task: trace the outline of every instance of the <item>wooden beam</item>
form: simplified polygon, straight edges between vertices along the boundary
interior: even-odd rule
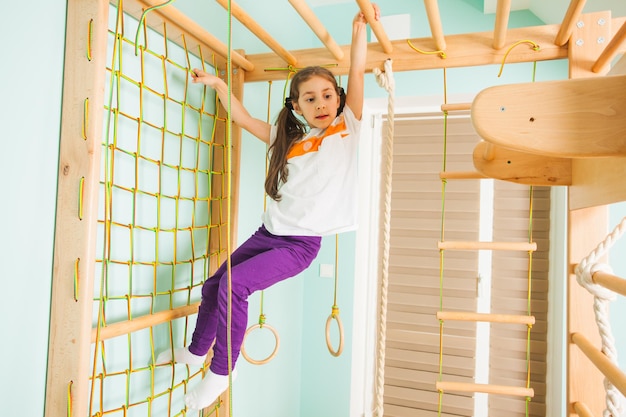
[[[344,55],[343,51],[331,36],[321,22],[309,7],[304,0],[289,0],[290,3],[325,46],[328,51],[332,54],[335,59],[339,61],[343,59]]]
[[[358,5],[365,17],[376,37],[383,50],[387,54],[391,54],[393,51],[393,46],[384,30],[384,29],[380,21],[376,20],[374,10],[370,0],[356,0]]]
[[[390,57],[393,61],[394,72],[487,65],[500,65],[504,57],[505,51],[493,50],[493,31],[453,35],[446,36],[446,59],[442,59],[437,55],[425,55],[415,52],[405,40],[390,41],[393,45],[393,53],[387,54],[376,45],[369,45],[366,70],[371,72],[374,67],[382,68],[384,61]],[[559,25],[543,25],[539,26],[513,29],[508,31],[508,39],[531,39],[540,45],[541,50],[535,51],[531,48],[514,48],[507,57],[508,63],[565,59],[567,55],[567,48],[554,45],[553,40],[558,30]],[[338,61],[324,48],[308,49],[293,51],[298,57],[299,66],[303,67],[311,65],[329,65],[331,70],[337,75],[346,75],[349,69],[349,44],[342,47],[346,55],[343,59]],[[267,71],[267,69],[284,67],[284,63],[274,53],[249,54],[245,57],[254,65],[254,71],[246,71],[246,82],[277,80],[287,79],[287,72]],[[411,39],[412,44],[419,49],[427,50],[432,49],[432,38]],[[620,19],[626,22],[626,17]]]
[[[435,42],[436,49],[443,52],[446,48],[446,43],[443,31],[442,26],[437,0],[424,0],[424,2],[432,35]]]
[[[147,14],[145,18],[146,24],[158,33],[164,34],[163,25],[167,24],[167,35],[168,39],[193,53],[199,48],[206,60],[210,60],[211,55],[215,54],[225,60],[228,56],[228,46],[206,31],[198,24],[171,5],[160,9],[156,9]],[[139,20],[144,9],[161,4],[160,0],[124,0],[123,4],[125,12]],[[254,71],[254,65],[242,55],[232,50],[231,57],[234,66],[240,67],[248,71]],[[117,6],[119,0],[110,0],[111,4]]]
[[[566,44],[569,40],[571,36],[574,29],[575,24],[579,19],[582,13],[586,0],[571,0],[567,11],[554,42],[558,46],[562,46]]]
[[[497,5],[493,47],[497,50],[501,49],[505,46],[506,42],[506,35],[511,8],[511,0],[498,0]]]
[[[605,73],[608,71],[611,61],[616,57],[623,45],[626,40],[626,21],[620,28],[616,35],[613,37],[608,45],[601,54],[598,59],[594,64],[591,70],[596,73]]]
[[[287,63],[291,65],[297,65],[297,58],[293,55],[283,47],[248,14],[238,5],[234,2],[230,1],[231,14],[272,50]],[[228,10],[229,0],[216,0],[221,6]]]
[[[55,417],[69,415],[69,409],[75,417],[88,415],[92,315],[93,307],[95,266],[98,219],[98,202],[100,191],[100,165],[101,159],[104,92],[105,86],[109,4],[108,0],[68,0],[67,15],[61,131],[52,279],[52,289],[45,410],[44,417]]]

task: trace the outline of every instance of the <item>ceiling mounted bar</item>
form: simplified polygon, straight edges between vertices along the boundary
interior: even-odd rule
[[[424,0],[424,3],[426,10],[432,35],[436,45],[436,49],[443,52],[446,48],[446,42],[444,37],[440,15],[437,0]]]
[[[610,42],[593,65],[592,70],[595,73],[601,73],[605,72],[608,68],[607,67],[617,55],[624,44],[626,40],[626,21],[620,28],[618,32],[614,35]]]
[[[294,55],[293,55],[283,47],[273,38],[249,15],[239,6],[235,2],[231,1],[231,9],[232,15],[251,31],[255,36],[264,43],[286,62],[291,65],[297,65],[297,60]],[[228,0],[216,0],[220,5],[226,9],[228,9]]]
[[[316,35],[322,42],[330,53],[340,62],[344,57],[344,53],[341,48],[330,35],[324,26],[304,0],[289,0],[289,2]]]
[[[511,0],[498,0],[497,5],[493,47],[497,50],[501,49],[505,46],[506,42],[506,38],[509,18],[511,9]]]
[[[391,54],[393,51],[393,47],[381,23],[375,19],[375,15],[373,7],[370,0],[356,0],[358,5],[360,9],[364,15],[371,28],[382,47],[383,51],[387,54]]]
[[[580,17],[582,13],[586,0],[571,0],[570,4],[567,11],[556,38],[555,39],[555,44],[559,46],[564,46],[568,42],[573,30],[575,23]]]

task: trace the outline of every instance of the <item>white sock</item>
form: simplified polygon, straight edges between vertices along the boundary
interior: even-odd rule
[[[156,360],[156,364],[159,364],[171,362],[172,360],[176,363],[201,366],[204,364],[206,358],[206,354],[201,356],[191,353],[188,349],[188,347],[183,347],[179,348],[175,348],[173,352],[174,356],[172,359],[172,350],[170,349],[162,352],[157,356]]]
[[[229,375],[219,375],[208,370],[203,380],[192,390],[185,396],[185,402],[188,409],[199,410],[206,408],[215,402],[221,393],[222,394],[229,386]],[[237,371],[233,369],[232,376],[233,382],[237,375]]]

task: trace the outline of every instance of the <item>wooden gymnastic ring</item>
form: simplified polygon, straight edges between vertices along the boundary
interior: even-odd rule
[[[241,346],[240,351],[242,356],[250,363],[256,365],[260,365],[265,364],[271,361],[276,355],[278,351],[280,343],[280,339],[278,334],[276,330],[272,326],[265,324],[256,324],[249,327],[246,331],[244,337],[244,341]],[[274,335],[276,342],[275,348],[271,354],[267,358],[259,360],[255,360],[248,356],[245,350],[245,340],[249,333],[258,328],[260,329],[265,328],[270,330]]]
[[[335,357],[340,356],[343,350],[344,333],[343,328],[342,322],[338,314],[334,312],[328,317],[326,324],[326,341],[328,349],[331,355]],[[339,330],[339,345],[336,351],[333,349],[332,344],[330,338],[330,323],[334,318],[337,322]]]

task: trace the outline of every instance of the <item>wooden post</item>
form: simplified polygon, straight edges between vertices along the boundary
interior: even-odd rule
[[[304,0],[289,0],[289,2],[316,35],[336,59],[340,62],[344,57],[344,52],[330,35],[321,22],[309,7]]]
[[[496,22],[494,32],[494,41],[493,46],[495,50],[501,49],[505,46],[508,23],[511,9],[511,0],[498,0],[497,5]]]
[[[217,232],[211,230],[210,243],[210,253],[220,253],[219,257],[212,257],[210,267],[211,271],[215,271],[226,258],[227,254],[225,245],[228,235],[227,222],[228,199],[231,198],[230,230],[232,251],[236,245],[236,239],[238,208],[236,203],[238,202],[240,169],[241,139],[241,128],[233,123],[231,127],[231,195],[227,197],[227,171],[226,148],[215,146],[213,152],[213,173],[211,187],[211,225],[218,225]],[[226,145],[227,126],[225,120],[227,116],[226,108],[229,103],[223,102],[217,109],[216,129],[215,134],[216,145]],[[231,88],[233,97],[243,102],[244,71],[240,68],[233,68],[231,76]],[[218,76],[228,82],[225,65],[218,65]]]
[[[559,46],[563,46],[569,41],[574,29],[576,22],[579,18],[583,10],[586,0],[571,0],[567,11],[563,21],[560,26],[559,31],[555,39],[554,43]]]
[[[67,17],[61,134],[56,217],[52,291],[45,417],[70,416],[86,416],[88,411],[93,291],[93,278],[95,271],[95,255],[97,228],[97,206],[99,190],[105,72],[109,0],[69,0],[67,4]]]
[[[357,2],[366,19],[377,38],[379,43],[386,54],[391,54],[393,50],[393,46],[388,37],[382,25],[379,21],[375,20],[374,11],[370,0],[357,0]]]
[[[573,417],[577,414],[572,405],[577,402],[584,402],[594,414],[600,415],[604,407],[603,402],[604,392],[601,374],[571,341],[568,345],[567,374],[568,415]],[[609,31],[604,35],[610,38],[610,12],[583,15],[580,20],[584,23],[581,27],[575,26],[570,41],[569,55],[570,59],[570,78],[580,78],[592,75],[591,66],[602,51],[602,46],[597,43],[598,30]],[[575,265],[592,250],[607,234],[607,207],[600,206],[577,210],[570,210],[568,220],[568,265]],[[577,283],[572,267],[569,272],[567,301],[568,319],[568,342],[571,334],[577,332],[584,334],[599,346],[600,340],[593,312],[593,297]],[[603,29],[596,24],[600,18],[606,19],[607,24]]]
[[[608,211],[605,205],[573,210],[571,200],[568,221],[568,264],[567,307],[567,339],[568,343],[567,356],[567,416],[572,417],[578,416],[574,407],[574,403],[585,403],[593,415],[601,415],[604,408],[604,399],[603,376],[571,340],[571,335],[578,332],[584,334],[596,347],[601,345],[599,334],[593,311],[593,296],[577,283],[573,267],[585,257],[606,237],[608,226]],[[592,72],[592,66],[602,52],[604,45],[597,42],[599,35],[609,39],[611,35],[611,18],[610,11],[581,15],[582,25],[575,25],[569,42],[570,78],[580,78],[598,75]],[[575,174],[576,160],[573,160],[573,183],[575,183]],[[604,19],[606,23],[601,26],[597,24],[600,19]]]
[[[231,0],[230,5],[232,15],[251,31],[255,36],[264,43],[286,62],[291,65],[297,65],[297,59],[264,30],[259,24],[238,5]],[[229,4],[228,0],[217,0],[218,3],[228,11]]]
[[[436,45],[436,49],[443,52],[446,48],[446,42],[444,37],[440,15],[437,0],[424,0],[426,10],[432,35]]]

